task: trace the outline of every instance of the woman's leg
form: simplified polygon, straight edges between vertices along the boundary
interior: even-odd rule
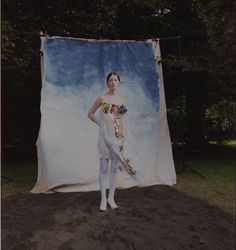
[[[108,202],[112,209],[116,208],[118,207],[114,200],[114,196],[116,187],[117,173],[119,160],[117,159],[112,159],[111,162],[111,169],[109,181],[109,189]]]
[[[107,179],[109,164],[109,159],[103,158],[101,158],[100,161],[99,178],[99,182],[101,194],[101,197],[100,210],[104,210],[103,211],[107,209],[106,189],[107,185]]]

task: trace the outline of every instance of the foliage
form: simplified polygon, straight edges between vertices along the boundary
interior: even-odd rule
[[[206,111],[206,123],[208,131],[209,139],[211,138],[220,139],[225,139],[234,137],[235,139],[236,119],[236,103],[232,101],[225,101],[227,100],[211,105]]]
[[[191,127],[198,119],[205,120],[204,114],[206,110],[207,132],[217,124],[219,130],[234,128],[224,125],[232,123],[225,108],[219,108],[229,100],[234,107],[236,98],[234,88],[236,48],[234,41],[235,27],[234,17],[235,13],[235,2],[228,0],[179,0],[175,1],[171,0],[94,0],[89,2],[84,0],[71,1],[55,0],[50,1],[42,0],[27,1],[23,0],[2,0],[2,54],[3,86],[4,91],[3,106],[8,108],[4,110],[3,115],[6,121],[3,125],[3,129],[6,133],[3,143],[17,141],[34,143],[36,138],[39,125],[40,115],[39,106],[41,85],[40,80],[39,50],[40,46],[40,40],[38,35],[41,30],[51,35],[93,38],[122,39],[146,39],[152,37],[165,37],[181,35],[181,49],[179,50],[178,40],[161,40],[161,47],[164,70],[166,95],[168,110],[168,117],[173,138],[186,137],[186,132],[191,130],[190,137],[197,133],[195,127]],[[18,33],[17,31],[24,31],[36,33],[32,34]],[[199,126],[204,126],[203,122],[198,121]],[[191,113],[191,109],[200,114]],[[18,127],[15,127],[15,121],[18,121]],[[198,105],[198,110],[192,107]],[[194,99],[194,95],[200,97]]]
[[[208,41],[210,48],[209,66],[208,67],[212,82],[211,86],[209,89],[209,93],[211,93],[208,100],[208,104],[214,104],[216,101],[228,99],[229,100],[236,100],[236,91],[233,85],[236,75],[236,48],[235,41],[236,25],[235,21],[236,5],[235,1],[227,0],[213,0],[202,1],[197,2],[199,16],[207,28]]]
[[[1,45],[2,55],[2,60],[5,61],[13,59],[13,52],[15,45],[15,39],[13,31],[12,33],[12,28],[10,23],[6,21],[2,21],[2,26],[1,24],[2,32],[2,41]]]

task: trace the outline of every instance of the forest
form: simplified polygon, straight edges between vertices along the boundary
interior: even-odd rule
[[[82,0],[70,1],[54,0],[50,1],[42,0],[2,0],[2,7],[2,106],[2,147],[11,145],[22,147],[35,145],[40,124],[40,93],[41,89],[40,66],[40,30],[52,36],[58,36],[103,39],[125,39],[144,40],[150,38],[161,38],[160,44],[161,48],[168,119],[172,143],[183,143],[193,148],[204,148],[211,142],[221,143],[235,138],[236,116],[236,95],[235,86],[236,62],[235,25],[236,1],[228,0],[123,0],[96,0],[88,1]],[[164,39],[177,36],[181,39]]]
[[[236,0],[62,0],[2,0],[1,41],[1,100],[2,174],[1,172],[2,194],[2,249],[135,249],[235,249],[235,222],[236,102],[236,42]],[[40,36],[41,31],[49,36],[118,40],[144,40],[159,37],[163,71],[168,123],[170,132],[172,152],[166,146],[162,148],[168,152],[168,162],[155,161],[156,166],[149,175],[152,181],[146,186],[132,186],[126,189],[118,181],[115,199],[120,207],[114,210],[109,208],[103,212],[99,212],[100,190],[93,188],[100,180],[89,170],[100,171],[100,166],[76,157],[81,150],[72,143],[73,139],[77,140],[78,136],[70,137],[67,141],[72,147],[66,151],[64,141],[55,141],[58,146],[62,142],[63,149],[58,151],[51,147],[53,161],[57,157],[57,162],[52,164],[48,160],[50,147],[36,147],[41,118],[40,103],[42,86],[41,79],[40,61],[42,54],[40,50],[41,41]],[[171,186],[167,177],[169,163],[172,159],[172,153],[176,177],[171,178]],[[37,186],[43,187],[37,195],[31,191]],[[154,162],[148,157],[143,165],[146,170],[149,162]],[[51,131],[45,135],[54,135],[53,140],[60,137]],[[74,184],[83,187],[85,191],[76,190]],[[163,155],[157,151],[157,158],[163,159]],[[70,157],[75,153],[75,164]],[[57,191],[63,186],[67,191]],[[87,151],[92,158],[90,147]]]

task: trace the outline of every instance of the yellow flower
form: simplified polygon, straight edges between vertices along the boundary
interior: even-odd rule
[[[110,112],[112,105],[107,103],[102,103],[100,107],[103,112],[106,113]]]

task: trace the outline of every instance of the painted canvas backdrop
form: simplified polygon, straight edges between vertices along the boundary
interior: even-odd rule
[[[131,131],[134,139],[133,144],[145,169],[146,181],[144,185],[161,184],[173,185],[176,181],[168,128],[164,96],[164,88],[161,88],[162,74],[156,63],[159,51],[159,44],[149,40],[140,42],[134,41],[91,40],[56,37],[42,38],[42,50],[44,54],[42,66],[41,117],[40,129],[37,141],[38,159],[38,178],[32,193],[83,191],[99,190],[98,180],[99,164],[97,149],[98,126],[90,121],[87,115],[89,109],[94,102],[97,96],[107,91],[106,77],[109,72],[114,71],[120,75],[121,81],[119,92],[126,100]],[[137,184],[126,174],[119,172],[117,186],[121,188],[130,187]]]

